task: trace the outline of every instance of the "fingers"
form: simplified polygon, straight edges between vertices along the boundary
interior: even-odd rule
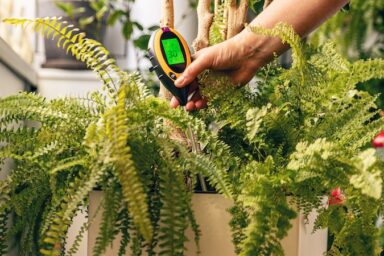
[[[195,102],[195,105],[196,109],[202,109],[207,107],[207,100],[203,98],[200,99]]]
[[[196,80],[197,76],[205,70],[211,68],[214,60],[214,49],[210,48],[206,48],[198,52],[195,56],[195,60],[188,66],[184,72],[175,82],[175,86],[179,87],[180,88],[184,87]]]
[[[205,108],[207,105],[207,100],[201,96],[200,92],[198,91],[197,91],[192,98],[186,105],[185,108],[187,111],[191,111]],[[175,108],[179,106],[180,104],[178,100],[174,97],[171,99],[170,106],[173,108]]]
[[[186,108],[187,111],[191,111],[204,108],[206,107],[207,103],[206,99],[203,99],[199,91],[197,91],[190,101],[187,103]]]
[[[189,92],[187,93],[190,95],[193,93],[197,94],[195,93],[197,93],[199,89],[199,85],[197,81],[195,79],[191,84],[189,88]]]
[[[191,111],[195,110],[196,106],[195,107],[195,102],[191,101],[190,101],[186,104],[185,108],[187,111]]]
[[[187,104],[186,107],[186,109],[191,109],[191,110],[195,109],[195,105],[191,104],[188,104],[190,102],[194,102],[192,101],[198,100],[198,96],[196,95],[200,95],[198,91],[199,90],[198,85],[199,84],[195,81],[194,80],[191,84],[191,85],[189,88],[188,94],[191,95],[193,94],[192,98],[191,98]],[[170,102],[170,106],[173,108],[175,108],[179,106],[180,104],[176,97],[172,97],[171,101]]]
[[[173,96],[170,102],[170,106],[173,108],[177,108],[180,104],[178,100],[174,97]]]
[[[255,75],[253,71],[250,71],[246,69],[240,69],[230,73],[229,75],[232,81],[235,85],[241,86],[245,85],[251,81],[254,76]]]

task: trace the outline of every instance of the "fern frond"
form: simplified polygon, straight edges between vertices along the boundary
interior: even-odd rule
[[[259,27],[249,27],[250,30],[255,33],[261,35],[278,37],[285,43],[289,44],[292,49],[292,60],[293,58],[292,68],[303,71],[305,68],[305,61],[306,59],[303,50],[303,45],[299,36],[295,32],[292,27],[288,25],[283,23],[278,23],[275,27],[271,29],[267,29]]]
[[[101,209],[102,209],[103,201],[102,199],[102,201],[97,208],[93,216],[88,216],[88,217],[87,221],[83,223],[70,248],[70,249],[67,250],[66,254],[69,256],[75,256],[78,251],[85,234],[88,232],[89,227],[93,224]]]
[[[76,101],[72,99],[70,100],[64,100],[62,99],[54,100],[48,103],[44,97],[31,93],[23,93],[25,92],[12,96],[0,99],[0,127],[6,127],[11,124],[14,126],[21,122],[28,121],[33,121],[41,123],[48,126],[58,123],[66,124],[70,123],[74,123],[73,129],[85,127],[93,117]]]
[[[352,64],[350,78],[348,82],[348,83],[353,85],[371,80],[372,79],[383,79],[384,77],[384,59],[372,59],[370,60],[361,60],[357,61]]]
[[[227,184],[225,170],[232,168],[238,164],[236,159],[230,152],[229,147],[215,136],[206,130],[205,124],[199,120],[193,118],[183,111],[179,110],[173,110],[168,107],[166,103],[155,98],[149,98],[142,104],[144,105],[138,104],[136,106],[138,113],[142,113],[142,108],[147,109],[146,114],[151,116],[147,116],[147,119],[151,118],[160,117],[164,118],[172,122],[175,126],[187,131],[188,127],[192,127],[196,134],[199,142],[203,145],[205,150],[210,154],[216,156],[211,159],[204,160],[204,156],[195,155],[191,160],[187,160],[192,164],[209,177],[212,183],[221,191],[222,191],[229,196],[231,192]],[[199,160],[204,161],[203,165],[197,161],[195,157],[202,158]],[[215,168],[213,164],[217,164]]]
[[[247,237],[243,240],[242,249],[240,255],[283,255],[282,247],[280,243],[280,239],[287,235],[288,230],[291,227],[290,220],[296,217],[296,212],[289,207],[286,196],[280,197],[284,192],[284,186],[279,185],[275,185],[275,179],[281,180],[283,185],[286,179],[283,176],[277,177],[276,168],[277,167],[270,155],[264,162],[252,162],[242,170],[241,178],[244,184],[242,194],[239,198],[240,202],[246,207],[249,214],[250,223],[247,227]]]
[[[264,118],[267,114],[269,110],[270,111],[271,106],[270,104],[266,106],[265,106],[260,109],[256,108],[250,109],[248,110],[246,116],[247,120],[247,124],[248,131],[247,135],[249,140],[253,141],[258,133],[263,121],[263,116]]]
[[[214,45],[224,41],[225,40],[226,30],[227,30],[226,25],[227,18],[225,15],[225,11],[229,2],[225,1],[226,2],[222,3],[215,7],[217,11],[214,16],[212,24],[209,31],[209,43],[210,45]]]
[[[250,223],[249,214],[239,201],[236,200],[234,206],[232,207],[228,210],[232,217],[230,223],[229,222],[232,232],[232,241],[235,247],[235,253],[238,254],[242,251],[241,246],[244,242],[244,241],[247,237],[246,233],[246,229],[249,225]]]
[[[15,144],[18,140],[22,139],[25,140],[29,140],[37,135],[38,129],[30,127],[12,127],[8,128],[0,129],[0,142],[2,143],[11,144]]]
[[[9,211],[7,210],[2,210],[0,213],[0,255],[6,255],[8,251],[8,229]]]
[[[78,29],[73,28],[73,26],[61,21],[60,18],[52,17],[53,18],[46,17],[48,18],[24,19],[18,19],[14,18],[4,19],[4,22],[14,25],[19,25],[25,28],[31,27],[31,29],[49,39],[54,39],[58,36],[58,41],[57,46],[64,49],[72,54],[78,60],[83,62],[91,69],[95,71],[103,82],[104,85],[107,86],[110,93],[116,93],[117,87],[115,83],[114,76],[124,76],[124,74],[116,64],[115,60],[109,57],[109,52],[104,48],[102,44],[94,40],[85,37],[85,33],[79,33]]]
[[[191,202],[191,200],[189,200],[189,205],[187,208],[187,217],[191,226],[191,228],[194,234],[194,241],[197,248],[197,255],[201,255],[200,242],[202,234],[200,227],[195,217]]]
[[[119,249],[118,256],[125,256],[126,254],[127,248],[129,244],[130,240],[130,233],[129,233],[132,228],[131,225],[131,223],[128,212],[126,209],[123,209],[120,213],[119,220],[120,218],[120,226],[119,228],[122,235]]]
[[[326,141],[325,139],[317,139],[315,142],[309,145],[305,142],[297,144],[296,148],[296,152],[291,155],[291,160],[287,166],[288,169],[294,170],[298,170],[305,169],[310,166],[311,168],[316,167],[316,163],[318,157],[323,160],[328,160],[334,147],[334,144]]]
[[[186,240],[185,232],[188,226],[187,220],[188,194],[184,181],[184,176],[182,172],[177,172],[177,170],[173,170],[170,163],[174,162],[172,150],[170,147],[168,150],[164,150],[163,154],[164,160],[164,165],[159,174],[160,178],[160,194],[163,207],[160,211],[161,220],[159,239],[160,255],[184,255],[184,244]]]
[[[118,233],[118,214],[121,208],[121,202],[119,199],[121,198],[121,194],[117,192],[117,186],[113,186],[109,187],[104,187],[104,199],[102,219],[100,225],[98,238],[97,236],[95,244],[92,254],[96,256],[104,255],[107,248],[109,244],[111,244]]]
[[[61,251],[61,246],[66,236],[67,231],[70,225],[71,221],[75,214],[77,209],[83,204],[89,192],[93,190],[97,183],[101,178],[105,171],[104,167],[97,165],[93,165],[90,169],[89,173],[84,173],[77,177],[76,180],[71,183],[69,188],[56,211],[50,221],[50,225],[43,238],[44,246],[39,251],[44,255],[60,255]]]
[[[55,174],[62,171],[70,169],[76,166],[87,166],[88,162],[88,161],[84,159],[74,158],[75,159],[68,158],[70,159],[66,159],[63,161],[58,163],[57,167],[56,165],[51,171],[50,169],[50,174]]]
[[[8,177],[0,181],[0,192],[1,190],[0,197],[0,213],[5,212],[9,205],[8,205],[11,198],[10,194],[12,190],[12,178],[10,177]]]
[[[118,97],[119,95],[117,106],[105,114],[105,131],[110,147],[111,160],[114,164],[116,173],[119,178],[122,188],[123,197],[128,206],[129,212],[134,222],[139,228],[140,232],[147,241],[150,241],[152,236],[152,227],[149,218],[147,201],[143,186],[134,165],[128,144],[128,132],[127,116],[125,108],[126,104],[126,91],[124,87],[122,87],[119,92]]]
[[[196,154],[186,161],[190,161],[191,166],[197,171],[207,177],[211,185],[219,192],[229,198],[231,197],[232,192],[229,184],[228,183],[228,179],[227,175],[224,170],[221,170],[215,166],[212,160],[203,155]]]
[[[380,176],[380,171],[375,166],[377,159],[376,153],[374,149],[368,149],[359,154],[354,161],[358,173],[351,176],[350,181],[351,185],[358,189],[362,189],[362,193],[373,198],[377,200],[381,198],[382,192],[382,180]]]
[[[336,46],[334,42],[330,41],[324,43],[319,50],[319,54],[313,54],[308,61],[318,69],[324,72],[330,73],[335,72],[341,73],[345,73],[350,71],[350,63],[336,51]]]

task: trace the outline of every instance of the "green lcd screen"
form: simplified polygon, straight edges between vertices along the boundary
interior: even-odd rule
[[[171,39],[167,39],[161,40],[166,57],[168,64],[171,65],[180,64],[185,63],[185,59],[183,53],[181,49],[180,44],[177,38],[173,38]]]

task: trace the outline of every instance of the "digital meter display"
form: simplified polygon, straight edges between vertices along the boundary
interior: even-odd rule
[[[168,27],[162,27],[152,33],[148,45],[148,57],[152,65],[149,70],[155,73],[160,81],[166,89],[174,95],[179,102],[181,106],[185,106],[189,100],[189,97],[193,97],[194,92],[190,93],[190,84],[182,88],[176,87],[174,83],[180,77],[187,67],[187,66],[191,64],[191,54],[188,45],[185,40],[175,29]]]
[[[162,44],[166,57],[167,61],[169,65],[175,65],[185,63],[185,59],[178,39],[176,38],[173,38],[169,39],[165,39],[161,40]]]

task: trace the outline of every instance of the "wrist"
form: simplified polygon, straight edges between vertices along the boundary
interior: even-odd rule
[[[240,44],[239,44],[243,55],[250,63],[252,65],[257,69],[261,67],[267,63],[273,58],[275,54],[279,54],[280,49],[282,44],[280,40],[275,37],[265,36],[259,35],[255,33],[248,28],[245,28],[242,32],[237,35],[239,38]]]

